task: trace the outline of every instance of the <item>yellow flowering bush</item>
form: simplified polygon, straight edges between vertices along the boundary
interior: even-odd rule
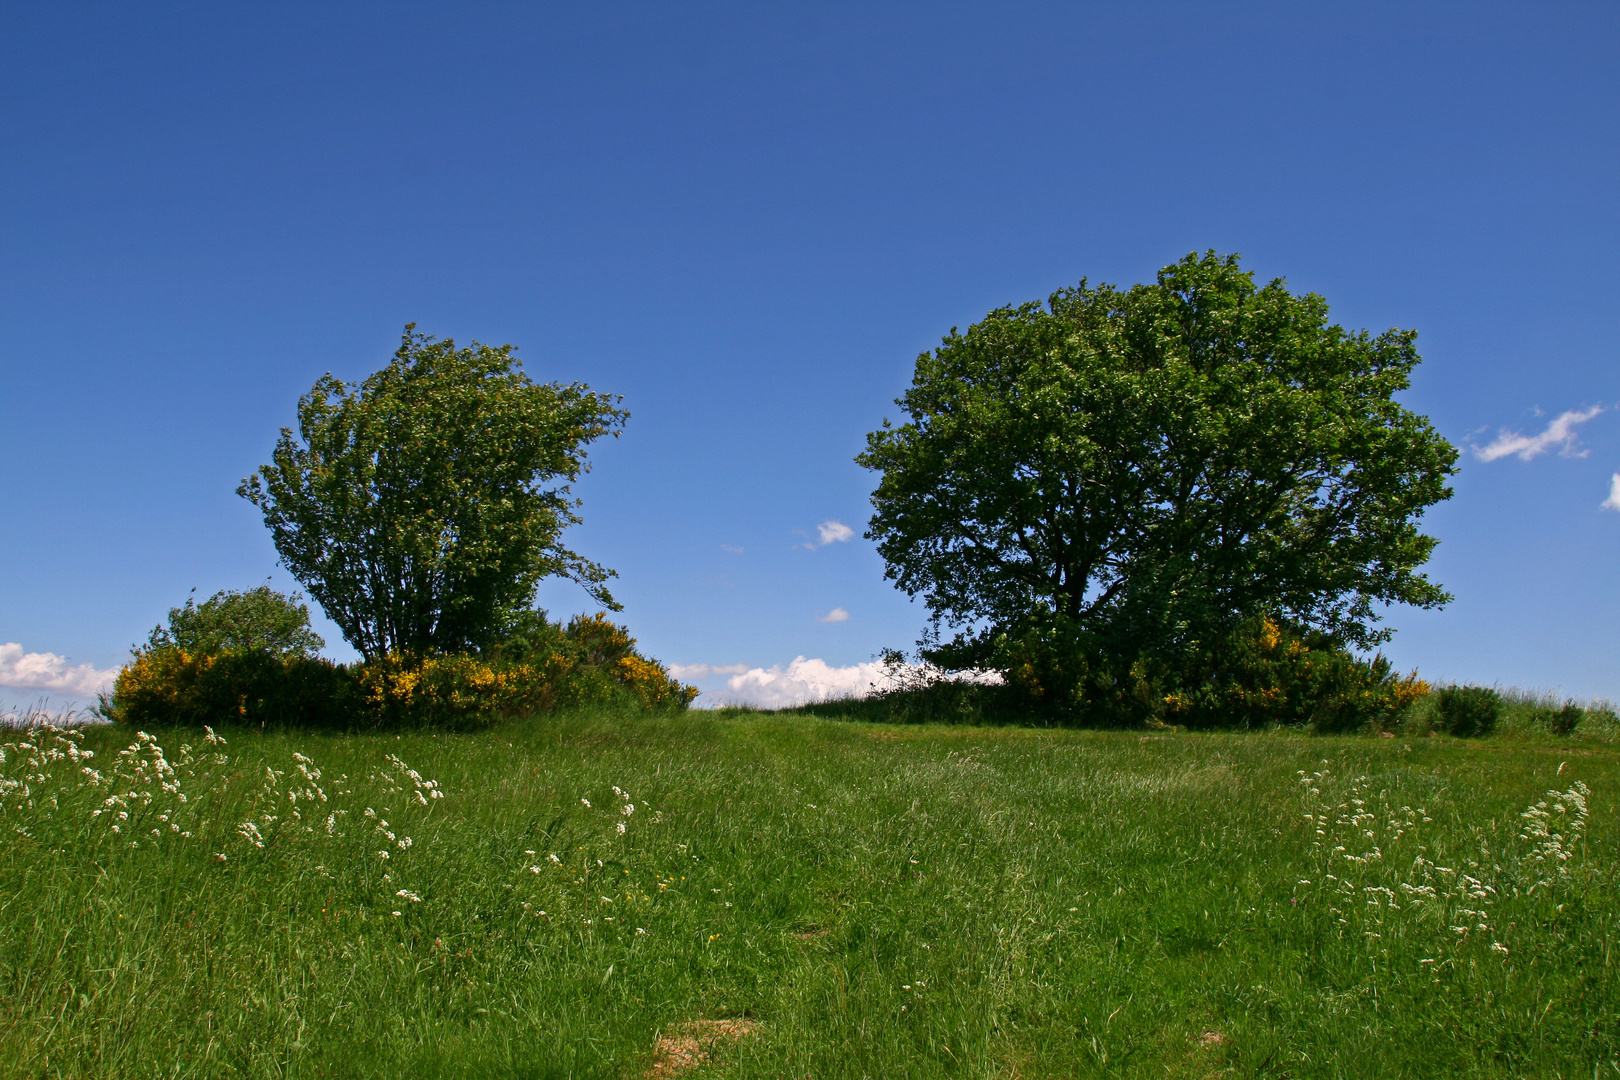
[[[1339,732],[1394,722],[1409,706],[1430,693],[1430,686],[1414,673],[1399,677],[1384,656],[1363,660],[1322,636],[1296,632],[1264,615],[1238,628],[1211,657],[1210,670],[1200,684],[1163,695],[1164,716],[1168,721],[1202,727],[1221,726],[1258,727],[1308,724],[1322,732]]]
[[[545,712],[559,707],[627,701],[647,710],[684,709],[698,692],[673,680],[662,666],[640,655],[625,630],[600,615],[578,618],[514,656],[493,648],[484,654],[461,653],[420,657],[395,654],[351,666],[320,659],[255,652],[196,653],[172,646],[143,649],[121,673],[103,711],[119,721],[143,726],[236,724],[363,729],[427,726],[455,729],[479,728],[505,718]]]
[[[984,693],[1006,695],[1023,720],[1128,727],[1173,724],[1201,728],[1262,728],[1274,725],[1309,726],[1324,732],[1345,732],[1368,726],[1394,726],[1413,703],[1429,694],[1431,688],[1414,673],[1400,677],[1383,656],[1361,659],[1325,635],[1295,629],[1267,615],[1246,621],[1212,645],[1176,659],[1112,654],[1059,620],[1034,621],[1022,636],[997,640],[1006,689]]]
[[[138,726],[226,724],[282,724],[305,727],[350,726],[354,696],[350,670],[328,660],[295,654],[278,655],[255,651],[193,652],[173,645],[140,650],[118,676],[111,697],[103,702],[102,711],[112,718]]]
[[[615,679],[635,696],[648,709],[670,708],[685,709],[699,692],[695,687],[684,685],[671,678],[663,667],[655,662],[634,655],[621,658],[614,663],[612,671]]]

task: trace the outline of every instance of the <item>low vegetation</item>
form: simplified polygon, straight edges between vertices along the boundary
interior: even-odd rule
[[[100,705],[103,715],[131,727],[230,724],[346,731],[421,728],[455,731],[476,730],[506,719],[568,707],[621,704],[648,710],[685,709],[698,691],[671,678],[662,666],[640,654],[626,630],[600,615],[575,617],[565,626],[552,623],[541,612],[529,612],[491,647],[475,652],[424,655],[387,654],[354,664],[340,664],[299,651],[241,647],[185,648],[159,628],[120,672],[112,692]]]
[[[12,733],[0,747],[0,1062],[15,1076],[466,1077],[817,1076],[1620,1076],[1620,897],[1616,891],[1620,765],[1611,741],[1522,728],[1537,702],[1507,699],[1491,738],[1091,731],[845,723],[804,714],[563,712],[467,734],[93,729]]]

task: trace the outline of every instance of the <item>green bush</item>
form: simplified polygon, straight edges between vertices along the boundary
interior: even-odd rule
[[[1560,736],[1572,736],[1587,711],[1570,699],[1557,709],[1547,708],[1538,710],[1536,719],[1543,723],[1552,734]]]
[[[948,679],[939,671],[908,666],[899,652],[885,652],[889,685],[865,700],[820,704],[808,709],[819,715],[840,715],[891,722],[944,722],[1136,728],[1169,725],[1203,729],[1259,729],[1274,726],[1308,727],[1325,734],[1397,725],[1410,707],[1431,691],[1415,674],[1400,676],[1384,657],[1359,658],[1325,635],[1300,632],[1266,616],[1243,623],[1212,649],[1173,662],[1151,656],[1115,657],[1058,620],[1032,621],[1020,637],[1000,636],[989,643],[1005,681],[1000,685]],[[932,652],[949,659],[948,648]]]
[[[353,727],[360,710],[360,689],[351,669],[322,658],[257,651],[198,653],[171,645],[142,650],[119,674],[110,699],[105,700],[101,711],[111,719],[138,727],[252,725],[271,725],[321,729]]]
[[[673,680],[662,666],[640,655],[625,630],[600,616],[576,618],[561,628],[539,616],[523,623],[523,638],[515,634],[484,653],[418,657],[388,656],[350,666],[294,653],[255,651],[194,652],[171,644],[141,649],[121,673],[102,711],[111,719],[137,727],[245,725],[346,730],[368,730],[430,727],[451,730],[476,730],[508,718],[586,704],[620,704],[650,710],[685,709],[698,691]]]
[[[1503,698],[1496,690],[1484,686],[1444,686],[1435,693],[1433,705],[1438,727],[1447,734],[1463,737],[1475,737],[1490,734],[1495,728],[1502,713]]]
[[[1431,689],[1414,673],[1401,677],[1381,654],[1367,659],[1356,656],[1325,634],[1301,631],[1264,615],[1239,625],[1204,659],[1204,669],[1182,679],[1181,686],[1165,696],[1166,718],[1190,727],[1207,728],[1232,727],[1255,729],[1273,726],[1308,726],[1321,733],[1346,733],[1395,722],[1413,702],[1427,695]]]

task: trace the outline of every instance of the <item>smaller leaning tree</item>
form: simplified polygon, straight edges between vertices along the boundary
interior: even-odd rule
[[[557,575],[577,582],[607,608],[619,610],[605,584],[615,574],[560,545],[562,529],[579,522],[569,484],[588,468],[585,449],[595,438],[618,434],[628,416],[615,397],[592,392],[582,384],[536,384],[523,373],[510,345],[462,348],[416,332],[410,323],[391,364],[355,386],[326,375],[298,403],[299,433],[284,428],[270,463],[244,481],[237,491],[261,509],[281,560],[367,660],[390,654],[448,653],[486,645],[531,604],[540,579]]]
[[[1010,669],[1034,647],[1118,669],[1144,656],[1173,664],[1200,663],[1242,622],[1264,614],[1363,648],[1388,639],[1376,615],[1379,604],[1437,607],[1450,598],[1419,571],[1436,543],[1415,524],[1425,508],[1449,497],[1456,450],[1424,419],[1394,401],[1419,361],[1412,331],[1349,332],[1328,323],[1328,304],[1317,294],[1294,296],[1280,279],[1258,289],[1237,260],[1208,253],[1163,269],[1151,285],[1062,289],[1047,300],[999,310],[918,358],[912,387],[897,401],[910,421],[871,433],[858,463],[880,474],[869,531],[899,587],[926,600],[933,623],[923,655],[946,666]]]

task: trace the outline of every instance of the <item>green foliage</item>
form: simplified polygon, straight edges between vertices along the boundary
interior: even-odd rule
[[[1049,638],[1055,651],[1041,662],[1064,669],[1061,683],[1093,693],[1134,698],[1137,657],[1175,664],[1206,654],[1238,624],[1267,610],[1291,624],[1364,648],[1387,638],[1374,613],[1378,604],[1442,605],[1448,595],[1418,571],[1436,544],[1415,523],[1426,508],[1447,497],[1457,451],[1425,420],[1394,402],[1418,361],[1413,332],[1351,333],[1327,322],[1327,303],[1317,295],[1292,296],[1280,280],[1258,289],[1235,257],[1210,254],[1165,268],[1154,285],[1063,289],[1041,303],[1001,309],[918,359],[912,387],[897,401],[910,420],[872,432],[858,463],[880,474],[869,531],[899,587],[926,600],[934,630],[954,628],[954,640],[925,639],[925,654],[945,666],[1013,669]]]
[[[155,626],[148,638],[145,649],[175,647],[197,655],[227,652],[265,653],[277,656],[314,657],[326,644],[309,626],[309,610],[298,595],[287,596],[264,585],[244,592],[220,591],[199,606],[190,598],[182,608],[170,608],[167,627]]]
[[[278,654],[264,651],[195,652],[171,645],[143,649],[119,673],[110,698],[104,699],[101,710],[109,719],[138,728],[196,727],[250,724],[340,730],[365,727],[361,696],[351,669],[330,660],[293,653]]]
[[[628,416],[613,399],[581,384],[535,384],[523,373],[510,345],[463,348],[415,332],[411,323],[391,365],[353,386],[326,374],[298,404],[299,434],[284,428],[271,461],[243,483],[237,492],[261,508],[281,559],[365,658],[454,653],[481,647],[532,600],[538,581],[554,574],[577,582],[606,607],[618,609],[605,585],[613,573],[578,556],[559,543],[562,529],[579,521],[569,486],[587,467],[585,447],[603,435],[616,435]]]
[[[1088,646],[1083,636],[1057,622],[1028,622],[1020,639],[997,644],[1010,661],[1004,686],[950,680],[926,669],[906,668],[899,652],[889,654],[891,673],[903,673],[868,701],[853,703],[836,714],[892,722],[963,722],[1106,728],[1160,728],[1170,725],[1203,730],[1307,727],[1321,733],[1347,733],[1370,727],[1396,727],[1409,709],[1431,691],[1415,674],[1400,677],[1382,655],[1360,658],[1325,635],[1284,625],[1265,615],[1244,621],[1193,663],[1177,666],[1147,657],[1118,660]]]
[[[1556,708],[1548,707],[1537,710],[1536,719],[1540,722],[1554,735],[1568,736],[1573,734],[1587,711],[1572,700],[1568,700]]]
[[[1606,701],[1581,702],[1548,694],[1538,694],[1515,689],[1502,692],[1502,709],[1495,731],[1512,736],[1524,735],[1533,737],[1548,734],[1563,738],[1578,736],[1612,740],[1620,736],[1620,722],[1611,703]]]
[[[1620,1059],[1619,761],[1613,753],[1546,753],[1549,744],[1276,735],[895,728],[782,717],[566,713],[468,736],[429,732],[348,736],[250,731],[139,736],[125,729],[16,733],[0,738],[0,1056],[6,1076],[157,1078],[622,1078],[659,1075],[657,1043],[699,1021],[747,1017],[750,1035],[710,1046],[711,1061],[683,1080],[1035,1077],[1535,1078],[1613,1076]]]
[[[1165,696],[1165,720],[1198,728],[1232,727],[1258,729],[1274,726],[1308,726],[1321,733],[1347,733],[1374,726],[1394,726],[1410,706],[1430,693],[1430,687],[1413,674],[1401,678],[1381,654],[1366,659],[1355,655],[1324,634],[1285,626],[1265,615],[1242,623],[1217,646],[1196,682],[1189,680]]]
[[[1503,708],[1503,698],[1494,688],[1450,685],[1442,687],[1435,693],[1433,706],[1440,730],[1455,736],[1468,737],[1488,735],[1495,729]]]
[[[528,637],[510,637],[483,654],[386,655],[348,666],[293,653],[277,654],[260,651],[193,652],[170,644],[143,650],[120,672],[111,697],[101,709],[108,718],[135,728],[259,726],[338,730],[394,730],[416,728],[474,731],[508,719],[574,706],[617,704],[653,711],[685,709],[698,691],[673,680],[662,666],[640,655],[628,633],[602,616],[577,617],[561,628],[537,614],[515,621]]]

